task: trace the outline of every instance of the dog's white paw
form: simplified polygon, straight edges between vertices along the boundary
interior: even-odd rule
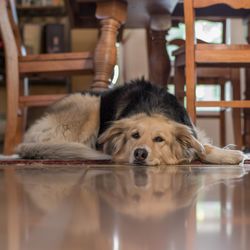
[[[223,149],[234,150],[236,149],[236,145],[234,144],[230,144],[226,145]]]
[[[235,165],[241,163],[243,163],[246,158],[247,160],[247,156],[241,151],[237,150],[226,149],[224,148],[220,148],[210,145],[205,145],[206,151],[205,159],[204,160],[209,163],[220,164],[226,164]]]
[[[224,164],[238,164],[242,162],[247,158],[245,154],[241,151],[237,150],[226,150],[225,154],[224,155],[221,159],[221,163]]]

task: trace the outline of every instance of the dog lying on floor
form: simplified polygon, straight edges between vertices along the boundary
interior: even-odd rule
[[[94,93],[72,94],[53,104],[41,118],[26,132],[23,143],[18,146],[16,150],[20,157],[32,159],[81,159],[90,160],[111,159],[115,162],[142,165],[155,165],[187,163],[197,159],[207,163],[220,164],[237,164],[243,161],[245,157],[242,152],[228,148],[219,148],[209,144],[207,139],[197,130],[190,120],[186,111],[178,102],[176,98],[165,90],[142,79],[134,81],[100,94]]]

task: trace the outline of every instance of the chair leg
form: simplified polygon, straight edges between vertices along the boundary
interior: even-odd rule
[[[19,112],[17,122],[17,127],[15,139],[15,145],[18,145],[22,141],[26,125],[27,117],[27,108],[22,108]]]
[[[221,147],[224,147],[226,144],[226,130],[225,115],[225,110],[221,110],[220,113],[220,143]]]
[[[19,81],[18,76],[14,73],[15,71],[12,72],[13,75],[10,77],[8,77],[8,72],[6,78],[7,84],[6,82],[7,88],[7,100],[6,123],[5,130],[4,147],[3,154],[8,155],[13,154],[15,146],[16,146],[16,133],[18,125],[18,108],[19,88]]]
[[[174,79],[175,95],[179,102],[183,104],[184,106],[184,99],[185,93],[184,89],[185,83],[185,69],[186,68],[182,67],[175,66]]]
[[[23,137],[23,134],[25,130],[27,119],[27,108],[24,107],[20,109],[18,102],[19,94],[26,95],[28,94],[28,82],[26,78],[21,80],[15,78],[14,73],[13,73],[13,81],[7,81],[7,117],[5,133],[4,146],[4,154],[6,155],[13,154],[15,149],[16,145],[20,143]]]
[[[19,80],[18,57],[18,49],[17,49],[14,36],[12,32],[6,32],[7,30],[11,30],[11,26],[6,12],[5,11],[1,12],[2,22],[0,22],[0,27],[2,35],[4,46],[6,78],[7,104],[6,117],[7,115],[6,122],[5,130],[4,147],[4,154],[12,154],[14,150],[16,137],[16,132],[18,121],[17,115],[18,113],[19,84]],[[1,9],[6,8],[5,1],[0,1]]]
[[[226,132],[225,115],[225,109],[221,109],[220,112],[220,119],[219,117],[220,121],[220,146],[223,147],[226,145]],[[225,83],[224,81],[220,83],[220,98],[221,100],[225,100]]]
[[[94,81],[91,88],[96,91],[102,91],[108,89],[110,82],[110,78],[112,74],[117,58],[116,44],[116,40],[117,32],[121,24],[123,24],[126,18],[127,12],[127,6],[125,2],[121,1],[107,1],[103,2],[97,2],[96,17],[101,20],[101,32],[99,40],[95,50],[94,61]]]
[[[191,119],[195,125],[196,121],[196,85],[197,81],[196,66],[194,60],[189,60],[191,61],[186,62],[186,67],[185,71],[186,79],[186,88],[187,106],[187,110]]]
[[[26,126],[27,122],[27,114],[28,108],[26,107],[21,107],[18,114],[18,121],[16,133],[16,145],[17,145],[22,141]],[[20,95],[25,96],[27,96],[29,91],[29,85],[28,87],[29,81],[28,83],[28,78],[25,78],[19,81],[21,82],[20,86]]]
[[[235,143],[238,149],[242,149],[243,143],[242,133],[241,118],[241,109],[237,108],[234,108],[232,111],[233,123],[233,127],[234,133]],[[240,100],[241,98],[240,78],[240,70],[238,69],[232,69],[232,78],[233,98],[235,100]]]

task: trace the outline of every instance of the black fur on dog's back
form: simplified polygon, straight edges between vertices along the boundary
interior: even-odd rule
[[[196,135],[191,122],[187,113],[185,109],[177,100],[175,96],[167,92],[167,89],[152,84],[148,81],[142,80],[137,80],[127,83],[124,85],[113,89],[102,94],[101,98],[100,119],[100,127],[99,134],[103,133],[110,125],[112,121],[131,116],[140,113],[145,113],[149,115],[154,114],[162,114],[168,118],[177,122],[191,127],[195,137]]]

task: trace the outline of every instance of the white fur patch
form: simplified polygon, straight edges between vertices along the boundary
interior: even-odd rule
[[[211,146],[210,150],[211,151],[206,154],[205,161],[210,162],[208,163],[223,164],[238,164],[244,161],[247,157],[244,153],[238,150],[224,149],[213,146]]]

